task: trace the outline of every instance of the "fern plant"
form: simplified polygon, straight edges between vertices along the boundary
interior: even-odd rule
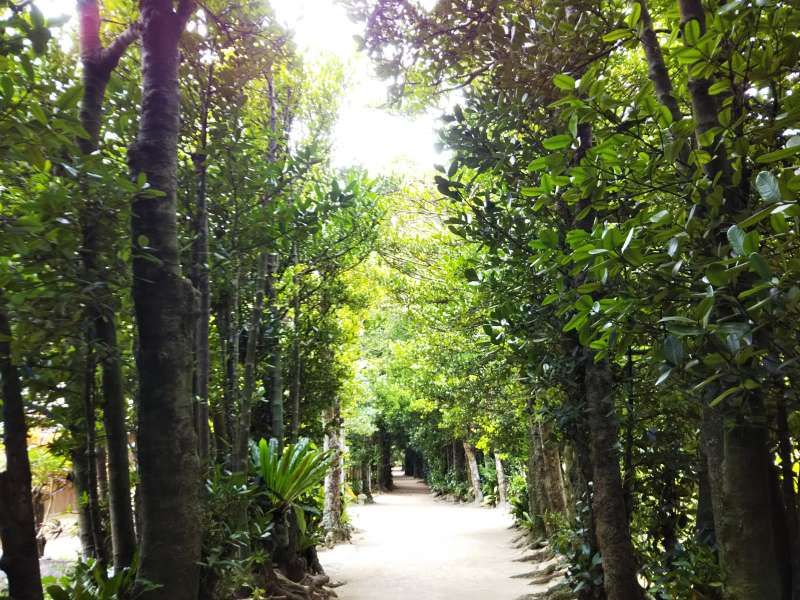
[[[279,509],[287,509],[294,506],[303,495],[320,485],[331,462],[331,453],[317,448],[305,437],[294,444],[288,444],[281,450],[277,439],[272,439],[268,442],[263,439],[253,447],[251,452],[255,471],[263,482],[267,493]]]

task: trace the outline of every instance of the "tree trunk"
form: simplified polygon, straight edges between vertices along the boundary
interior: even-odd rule
[[[81,211],[83,240],[82,257],[88,281],[100,284],[94,286],[88,312],[92,325],[88,348],[97,356],[102,372],[103,416],[108,456],[110,525],[115,569],[131,565],[136,548],[131,501],[126,419],[126,406],[120,353],[118,344],[114,309],[116,302],[101,264],[103,245],[108,240],[101,227],[101,205],[90,197]],[[106,49],[101,46],[99,9],[96,0],[79,0],[80,29],[83,93],[80,110],[80,122],[88,134],[88,138],[78,138],[78,145],[85,158],[98,149],[102,124],[103,107],[107,85],[111,75],[128,46],[139,37],[138,24],[121,33]]]
[[[371,478],[372,470],[370,459],[365,459],[362,463],[360,468],[361,484],[361,493],[367,497],[367,502],[370,503],[373,501],[372,494],[372,476]]]
[[[271,426],[272,436],[282,444],[285,438],[284,421],[284,408],[282,366],[282,356],[280,335],[281,317],[277,302],[276,282],[278,269],[278,254],[269,254],[267,285],[267,293],[270,317],[269,331],[270,361],[269,369],[270,373],[270,380]]]
[[[85,428],[81,442],[82,461],[86,471],[86,501],[89,518],[88,522],[95,552],[95,556],[100,564],[107,568],[109,561],[106,544],[106,537],[101,516],[101,511],[98,490],[97,461],[96,449],[97,445],[96,436],[95,391],[95,379],[96,365],[91,347],[87,347],[85,368],[82,393],[83,407],[83,420]],[[89,340],[93,337],[90,333]]]
[[[481,487],[480,475],[474,447],[467,442],[464,442],[464,450],[473,494],[474,502],[477,504],[482,504],[484,499]]]
[[[508,500],[507,493],[507,482],[502,461],[499,454],[495,451],[494,455],[498,486],[498,505],[503,506],[507,505]]]
[[[540,447],[538,441],[538,426],[532,412],[532,403],[528,403],[528,450],[526,474],[526,485],[528,493],[528,512],[531,523],[531,535],[535,538],[544,538],[547,534],[543,517],[547,509],[545,496],[542,492]]]
[[[613,399],[613,383],[609,365],[604,362],[596,365],[591,357],[587,357],[589,362],[586,367],[586,398],[588,406],[593,468],[593,498],[592,502],[598,545],[603,559],[604,585],[608,599],[616,600],[642,600],[644,595],[637,579],[637,563],[630,532],[626,509],[617,450],[618,430]]]
[[[193,412],[192,383],[192,343],[196,312],[193,286],[181,275],[176,216],[177,148],[180,120],[180,93],[178,84],[179,38],[195,6],[191,1],[182,0],[176,12],[171,3],[158,0],[139,0],[142,31],[142,100],[138,137],[128,153],[133,175],[145,174],[151,188],[134,199],[132,213],[133,294],[138,335],[137,363],[140,381],[137,443],[142,505],[141,560],[137,579],[160,586],[140,596],[148,600],[195,600],[198,592],[201,535],[199,507],[200,472]]]
[[[209,386],[210,358],[209,354],[210,296],[208,222],[207,187],[207,151],[209,100],[213,70],[213,63],[208,68],[205,88],[201,94],[200,132],[199,147],[193,156],[196,181],[196,209],[194,223],[193,266],[193,283],[199,295],[199,313],[195,338],[195,375],[196,407],[195,413],[200,463],[204,466],[208,464],[210,439],[209,420]]]
[[[540,431],[539,440],[542,445],[541,456],[543,461],[544,485],[548,500],[548,511],[562,515],[566,514],[566,500],[559,448],[553,437],[552,426],[548,423],[539,423],[538,426]]]
[[[96,558],[97,552],[92,515],[88,501],[89,491],[89,481],[86,454],[83,443],[78,441],[81,435],[75,431],[72,437],[79,438],[73,441],[78,444],[70,450],[70,456],[72,464],[72,479],[78,506],[77,507],[78,525],[83,559]]]
[[[342,422],[339,399],[335,398],[331,408],[326,413],[324,448],[331,453],[332,459],[324,480],[324,503],[322,521],[322,528],[326,536],[326,541],[330,544],[346,539],[347,535],[342,526],[341,522],[343,509],[342,500],[342,480],[343,470],[342,457],[343,453],[341,435]]]
[[[261,322],[264,306],[265,290],[269,258],[267,252],[262,252],[258,258],[258,268],[255,283],[256,288],[255,297],[249,324],[244,367],[244,385],[243,392],[240,397],[239,420],[236,437],[236,443],[232,464],[234,471],[244,471],[246,467],[248,444],[250,432],[253,400],[255,392],[256,372],[256,361],[258,334],[261,328]]]
[[[301,420],[301,385],[302,371],[300,339],[300,317],[301,313],[300,290],[296,289],[293,299],[293,328],[292,351],[292,378],[290,394],[291,396],[291,415],[290,436],[293,441],[298,440]],[[292,263],[296,268],[299,263],[299,255],[298,244],[295,240],[293,244],[292,255]],[[299,283],[296,278],[295,285]]]
[[[6,470],[0,473],[0,541],[3,553],[0,559],[0,568],[6,573],[10,597],[14,600],[39,600],[43,599],[32,494],[32,479],[27,447],[27,429],[20,376],[11,354],[12,331],[4,307],[0,304],[0,377],[2,381],[3,423]],[[4,300],[0,291],[0,303]]]
[[[378,486],[380,491],[390,491],[394,488],[392,472],[391,449],[392,446],[390,437],[383,423],[379,423],[377,434],[380,457],[378,468]]]
[[[767,441],[767,430],[764,424],[749,422],[743,415],[726,420],[724,431],[724,456],[722,484],[724,504],[719,533],[721,560],[725,575],[725,595],[732,600],[777,599],[782,598],[781,579],[775,547],[770,497],[769,460]],[[756,406],[754,411],[761,412],[760,407]]]
[[[780,492],[786,518],[786,526],[790,549],[791,573],[791,600],[800,600],[800,526],[797,508],[797,495],[795,489],[796,478],[794,472],[794,451],[787,419],[787,410],[785,400],[781,396],[777,403],[777,424],[778,452],[781,459],[781,485]]]

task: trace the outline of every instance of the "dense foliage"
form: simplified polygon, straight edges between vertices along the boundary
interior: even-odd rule
[[[347,502],[393,488],[392,467],[399,465],[451,500],[507,507],[533,543],[564,561],[565,581],[552,596],[618,600],[689,598],[747,600],[800,599],[800,527],[797,471],[800,282],[800,76],[800,8],[784,0],[419,1],[349,0],[342,2],[364,30],[359,44],[389,83],[390,101],[403,111],[445,107],[440,136],[447,162],[430,178],[332,168],[332,138],[348,74],[336,60],[308,61],[265,1],[75,0],[75,23],[47,21],[34,2],[0,1],[0,348],[5,462],[0,480],[0,533],[12,599],[138,597],[149,599],[329,597],[316,546],[348,538]],[[41,495],[51,472],[68,469],[77,494],[83,559],[64,580],[40,582]],[[47,446],[28,449],[31,429]]]

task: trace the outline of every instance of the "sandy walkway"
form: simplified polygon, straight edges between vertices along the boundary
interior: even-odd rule
[[[512,561],[522,555],[510,545],[516,533],[509,530],[510,518],[500,511],[433,500],[424,485],[410,478],[398,477],[395,481],[397,488],[395,492],[378,496],[374,505],[351,507],[349,511],[357,531],[351,544],[345,544],[321,553],[321,562],[333,579],[345,581],[347,585],[336,590],[342,600],[514,600],[533,590],[524,579],[512,579],[513,575],[525,572],[531,566]]]

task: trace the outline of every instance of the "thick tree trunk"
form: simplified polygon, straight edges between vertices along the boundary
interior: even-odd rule
[[[775,552],[775,542],[772,519],[767,428],[764,424],[749,422],[746,417],[740,416],[727,420],[724,429],[724,457],[722,482],[724,504],[719,533],[721,560],[725,574],[725,595],[732,600],[778,599],[782,597],[782,581]]]
[[[6,573],[10,597],[14,600],[39,600],[43,599],[32,494],[32,479],[27,447],[27,429],[20,376],[11,354],[12,331],[7,314],[0,304],[0,378],[2,382],[3,424],[6,470],[0,473],[0,541],[3,553],[0,559],[0,568]],[[0,303],[4,300],[0,291]]]
[[[103,415],[108,455],[110,524],[115,569],[131,565],[136,548],[131,501],[126,419],[126,406],[120,353],[117,338],[114,308],[116,304],[101,262],[103,246],[107,241],[101,226],[101,205],[90,198],[82,209],[83,248],[82,257],[88,281],[97,282],[89,307],[89,317],[93,325],[88,347],[97,357],[102,370]],[[98,149],[102,124],[103,107],[107,85],[112,73],[126,49],[139,37],[138,24],[121,33],[106,49],[102,47],[100,41],[100,14],[96,0],[79,0],[80,30],[83,94],[80,112],[81,124],[90,136],[77,139],[82,153],[86,158]]]
[[[463,443],[467,465],[474,501],[477,504],[482,504],[484,499],[483,493],[481,487],[480,475],[474,447],[467,442]]]
[[[777,424],[778,452],[781,459],[780,469],[781,471],[780,490],[786,521],[786,533],[789,542],[791,569],[791,600],[800,600],[800,525],[798,517],[797,496],[795,489],[796,479],[794,472],[794,450],[789,429],[786,404],[782,396],[777,403]]]
[[[586,398],[588,406],[593,468],[593,497],[592,502],[598,545],[603,559],[604,585],[608,599],[617,600],[642,600],[644,595],[637,579],[637,561],[632,542],[626,509],[617,450],[618,432],[613,397],[613,383],[609,365],[603,362],[596,365],[590,356],[586,368]]]
[[[145,193],[134,199],[132,213],[133,294],[138,335],[137,365],[140,379],[137,441],[142,505],[141,560],[137,578],[158,586],[140,597],[149,600],[196,600],[198,591],[201,534],[199,508],[200,473],[193,410],[192,385],[192,344],[196,312],[193,287],[181,274],[176,215],[177,145],[179,131],[180,95],[178,83],[179,39],[194,6],[192,2],[182,0],[176,12],[171,3],[160,0],[140,0],[140,15],[142,30],[142,102],[138,136],[129,153],[129,160],[134,176],[145,174],[151,189],[160,195]]]
[[[539,439],[542,445],[541,455],[543,460],[544,486],[548,500],[548,511],[562,515],[566,514],[566,498],[561,463],[560,451],[556,442],[553,438],[552,426],[548,423],[539,423],[538,424],[540,432]]]
[[[536,538],[544,538],[546,535],[543,516],[546,512],[545,501],[541,492],[539,475],[540,469],[538,457],[538,447],[535,443],[533,433],[534,423],[529,418],[528,453],[528,458],[526,472],[526,483],[528,494],[528,512],[531,522],[531,535]]]
[[[498,505],[503,506],[507,505],[508,501],[507,488],[507,482],[503,465],[502,460],[497,452],[494,453],[495,466],[498,484]]]

